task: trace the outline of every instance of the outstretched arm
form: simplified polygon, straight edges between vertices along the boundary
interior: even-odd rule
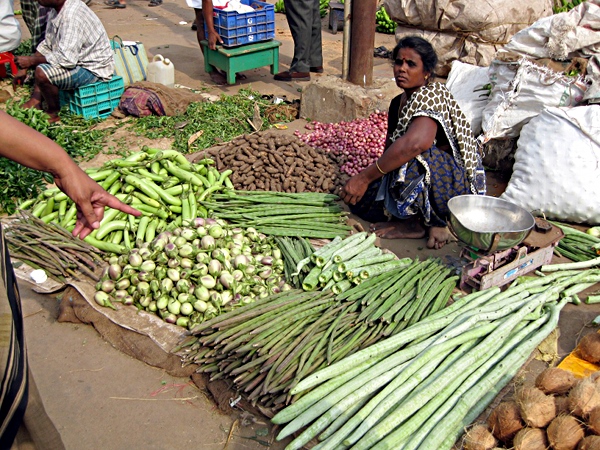
[[[394,141],[377,161],[377,163],[372,164],[356,175],[350,178],[339,194],[342,200],[348,204],[354,205],[362,198],[370,184],[374,181],[382,177],[384,173],[387,173],[399,168],[412,159],[431,147],[435,139],[437,130],[437,124],[434,120],[427,117],[418,117],[413,120],[406,133]]]
[[[140,212],[120,201],[115,197],[107,192],[81,169],[77,165],[63,149],[53,141],[0,110],[0,155],[30,168],[50,173],[53,177],[57,186],[77,204],[77,222],[72,234],[83,239],[98,227],[104,215],[104,210],[106,206],[134,215],[139,216]]]

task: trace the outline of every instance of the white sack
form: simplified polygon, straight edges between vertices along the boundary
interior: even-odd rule
[[[515,33],[533,23],[540,18],[552,15],[553,0],[506,1],[502,0],[487,0],[483,1],[465,0],[384,0],[383,4],[392,19],[401,24],[432,31],[462,32],[465,38],[484,43],[495,45],[505,45]]]
[[[446,85],[457,101],[462,111],[470,122],[473,132],[476,136],[482,133],[482,112],[489,100],[487,92],[482,90],[483,85],[489,84],[488,68],[464,63],[457,60],[452,62],[452,66],[446,82]]]
[[[593,225],[600,224],[600,135],[600,106],[581,106],[573,108],[549,108],[533,119],[523,127],[517,146],[512,176],[501,198],[516,204],[530,211],[541,210],[550,219]]]
[[[470,37],[465,36],[463,33],[438,31],[430,31],[417,29],[400,25],[396,29],[395,36],[397,41],[404,37],[413,35],[421,37],[430,42],[438,55],[438,65],[435,72],[439,76],[447,76],[451,69],[451,65],[453,61],[458,60],[470,64],[480,66],[488,66],[492,61],[500,46],[475,41]]]
[[[518,61],[506,61],[494,60],[489,69],[489,78],[493,86],[489,101],[483,110],[483,119],[482,126],[485,139],[511,138],[518,137],[524,125],[543,110],[549,107],[575,106],[581,103],[587,87],[581,77],[569,77],[523,58]]]

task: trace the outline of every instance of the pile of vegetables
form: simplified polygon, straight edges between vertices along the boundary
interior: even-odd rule
[[[346,212],[335,202],[339,198],[334,194],[311,193],[285,193],[261,191],[228,191],[223,193],[214,194],[211,201],[203,201],[202,205],[211,212],[211,216],[220,218],[240,227],[253,227],[265,235],[332,239],[338,236],[347,236],[352,228],[346,224]]]
[[[347,177],[339,175],[339,167],[337,157],[320,149],[314,149],[294,136],[276,134],[271,130],[237,137],[225,146],[212,148],[201,153],[200,157],[210,157],[216,161],[218,170],[232,170],[231,179],[236,189],[253,191],[260,190],[284,192],[319,192],[332,193],[345,184]]]
[[[450,449],[468,424],[478,417],[497,394],[513,377],[535,348],[556,327],[560,310],[572,296],[564,292],[569,288],[600,280],[600,270],[560,270],[539,278],[523,277],[503,292],[496,287],[462,296],[450,306],[419,321],[388,338],[361,350],[306,377],[291,389],[290,393],[301,397],[271,419],[277,424],[287,424],[278,436],[278,440],[303,430],[285,449],[299,449],[314,438],[319,439],[318,449],[349,447],[356,449]]]
[[[593,227],[588,229],[587,232],[583,232],[567,225],[556,222],[551,222],[563,231],[564,235],[555,248],[555,254],[566,257],[574,261],[587,261],[598,257],[600,253],[600,227]]]
[[[376,12],[376,31],[383,33],[389,34],[393,34],[397,26],[394,20],[391,19],[384,6],[381,6]]]
[[[553,12],[556,13],[568,12],[569,11],[580,4],[584,2],[586,0],[557,0],[558,4],[553,7]]]
[[[122,201],[141,211],[143,215],[137,218],[113,209],[107,210],[99,228],[85,238],[87,242],[104,251],[117,254],[122,254],[134,247],[137,241],[151,242],[157,234],[165,230],[179,226],[185,221],[198,217],[207,217],[208,213],[199,203],[216,192],[232,186],[228,178],[230,172],[219,173],[214,166],[214,161],[207,159],[192,164],[178,151],[146,148],[123,159],[116,159],[106,162],[102,167],[86,170],[89,176],[97,181],[110,193],[116,196]],[[57,188],[45,190],[37,199],[25,202],[20,205],[21,210],[31,208],[32,214],[47,223],[54,222],[69,230],[74,228],[76,217],[76,206],[68,197]]]
[[[327,15],[329,7],[330,0],[319,0],[319,4],[320,14],[321,17],[325,17]],[[285,14],[285,6],[283,0],[279,0],[275,3],[274,7],[274,11],[277,13],[281,13]]]
[[[53,140],[63,147],[71,157],[78,161],[91,159],[101,151],[107,131],[94,129],[93,125],[98,121],[88,120],[68,114],[61,114],[61,124],[49,124],[48,115],[42,111],[34,108],[28,109],[22,109],[19,103],[9,101],[6,106],[6,112],[10,115]],[[0,158],[0,171],[3,175],[0,179],[0,212],[11,214],[15,212],[19,203],[28,199],[34,198],[46,188],[47,183],[52,183],[52,177],[45,173],[33,170],[18,164],[7,158]]]
[[[576,379],[573,373],[559,368],[548,368],[537,376],[534,383],[526,383],[518,387],[513,397],[504,400],[492,410],[485,423],[476,424],[468,429],[463,440],[464,450],[487,450],[509,448],[517,450],[568,449],[591,450],[596,449],[600,443],[600,372],[596,372],[585,378]],[[584,349],[595,363],[600,362],[600,335],[593,333],[585,336],[578,346],[577,351]]]
[[[374,162],[383,153],[387,129],[387,112],[374,112],[366,118],[360,118],[349,122],[329,123],[313,122],[307,125],[307,129],[311,129],[311,132],[303,134],[297,131],[295,135],[312,147],[327,150],[337,157],[346,158],[340,167],[340,171],[351,176],[356,174]]]
[[[374,245],[376,237],[375,233],[358,232],[344,239],[337,237],[303,260],[297,263],[296,274],[300,275],[303,269],[310,269],[302,279],[301,287],[307,292],[318,288],[327,289],[331,288],[335,293],[340,293],[348,289],[354,284],[359,284],[365,279],[400,267],[404,267],[410,264],[411,259],[397,260],[392,252],[382,252],[380,248]]]
[[[223,308],[250,303],[256,299],[291,288],[282,279],[283,265],[280,252],[273,240],[251,228],[245,229],[227,226],[222,220],[197,218],[186,226],[175,228],[172,232],[164,231],[150,242],[143,242],[123,255],[111,258],[102,279],[98,284],[95,299],[100,306],[114,307],[115,302],[132,305],[158,315],[167,322],[191,328],[205,320],[215,317]]]
[[[137,133],[151,139],[166,138],[173,139],[172,147],[184,153],[193,153],[229,141],[238,136],[255,131],[255,123],[260,122],[260,129],[268,129],[275,123],[291,122],[297,115],[297,109],[283,103],[276,105],[271,101],[261,96],[258,92],[247,89],[241,89],[236,95],[222,95],[218,101],[195,102],[190,104],[184,114],[175,116],[149,116],[140,118],[135,121],[133,127]],[[250,122],[249,118],[254,118],[261,119]]]
[[[67,277],[77,280],[81,274],[94,280],[99,280],[98,273],[104,262],[104,254],[94,247],[74,237],[69,232],[55,224],[47,224],[25,211],[20,211],[17,216],[6,222],[6,231],[5,236],[11,256],[27,264],[35,269],[43,269],[49,277],[64,284]]]
[[[211,379],[228,378],[240,392],[244,392],[249,400],[269,408],[278,409],[298,399],[291,391],[303,378],[359,350],[381,341],[385,336],[386,323],[378,315],[379,309],[370,308],[363,302],[369,297],[380,305],[393,302],[398,293],[405,290],[411,294],[403,294],[401,299],[407,298],[412,310],[419,310],[419,318],[434,312],[427,308],[427,300],[414,295],[413,289],[427,278],[419,278],[417,267],[428,265],[414,261],[408,269],[396,268],[368,280],[336,296],[331,290],[313,291],[291,290],[268,297],[219,316],[192,329],[192,336],[184,339],[175,351],[181,355],[185,364],[199,363],[198,372],[211,373]],[[400,321],[409,321],[405,315]]]

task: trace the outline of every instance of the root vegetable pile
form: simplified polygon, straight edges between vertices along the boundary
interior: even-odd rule
[[[333,123],[333,124],[314,122],[306,126],[313,131],[305,134],[296,131],[297,136],[303,141],[313,147],[325,149],[334,155],[345,159],[340,168],[341,172],[351,176],[356,174],[373,163],[383,153],[387,129],[387,112],[375,112],[365,119],[358,119],[348,122]]]
[[[340,175],[337,157],[322,150],[313,148],[294,136],[278,134],[272,131],[266,131],[253,134],[247,134],[234,139],[223,147],[216,147],[206,150],[206,154],[217,161],[217,169],[222,170],[229,169],[233,171],[231,179],[236,189],[249,191],[260,190],[294,193],[301,192],[316,192],[333,193],[344,184],[347,177]]]
[[[596,372],[585,378],[577,379],[571,372],[558,368],[548,368],[539,374],[535,380],[535,386],[527,384],[518,388],[514,400],[503,401],[492,410],[484,426],[500,443],[490,447],[479,447],[484,449],[499,448],[510,448],[526,450],[536,449],[569,450],[581,450],[598,449],[600,442],[600,372]],[[472,429],[481,432],[482,424],[476,424]],[[463,443],[467,448],[468,430]]]

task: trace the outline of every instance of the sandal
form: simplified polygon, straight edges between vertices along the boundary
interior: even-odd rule
[[[148,6],[153,7],[161,5],[164,2],[161,0],[150,0]]]
[[[122,4],[117,0],[105,0],[104,3],[105,4],[113,8],[117,8],[122,9],[126,8],[126,4]]]

